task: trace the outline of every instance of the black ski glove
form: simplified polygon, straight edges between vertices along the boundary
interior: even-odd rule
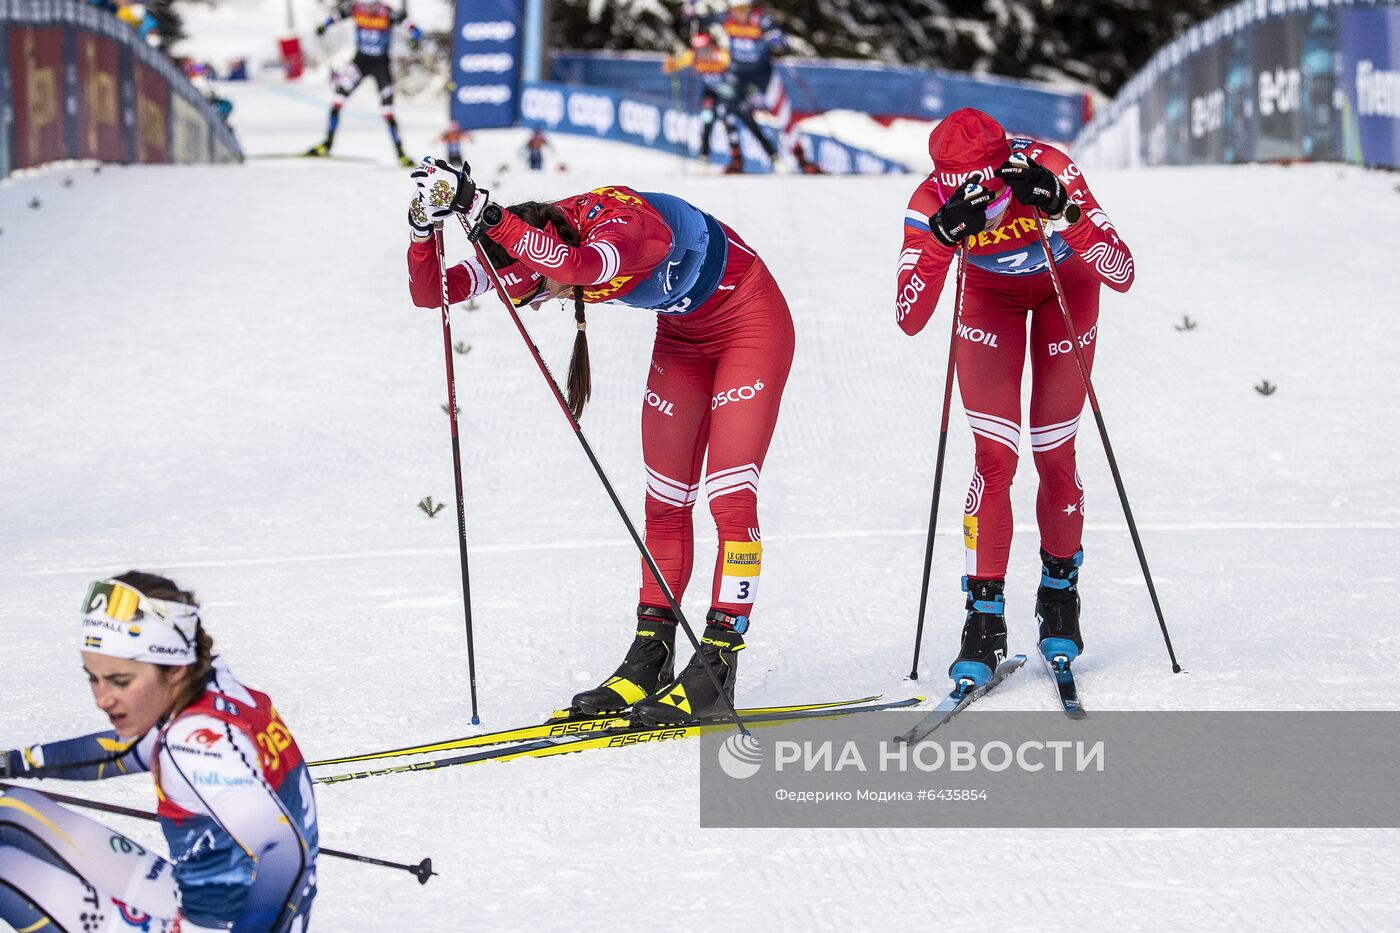
[[[986,209],[993,199],[993,193],[982,185],[980,176],[974,173],[929,220],[930,229],[935,238],[944,245],[953,248],[965,237],[976,235],[985,229],[987,222]]]
[[[1068,191],[1053,172],[1038,164],[1023,153],[1015,153],[995,172],[1012,191],[1017,200],[1023,204],[1040,210],[1051,217],[1057,217],[1063,213],[1068,202]]]

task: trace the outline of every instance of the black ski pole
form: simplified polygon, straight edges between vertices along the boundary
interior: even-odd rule
[[[470,699],[473,725],[481,724],[478,707],[469,575],[462,475],[452,342],[449,315],[448,285],[443,232],[440,226],[433,233],[439,265],[441,286],[441,310],[452,452],[459,537],[460,564],[468,658]]]
[[[58,803],[150,821],[158,821],[159,817],[155,814],[122,806],[25,787],[0,781],[0,792],[11,790],[28,790]],[[416,864],[404,864],[353,853],[322,847],[319,854],[390,868],[407,871],[418,879],[420,884],[426,884],[429,878],[438,874],[432,870],[431,858],[426,858]]]
[[[956,365],[958,336],[965,286],[967,252],[965,246],[959,252],[957,276],[957,293],[951,331],[939,438],[937,448],[932,499],[924,559],[913,661],[909,680],[918,681],[918,666],[925,620],[934,545],[936,524],[939,508],[950,414],[951,399]]]
[[[809,101],[815,112],[820,114],[829,138],[836,142],[840,142],[834,127],[826,110],[820,106],[818,99],[800,75],[797,66],[791,63],[784,63],[786,72],[791,77],[798,88]],[[815,153],[813,155],[815,161]]]
[[[1087,395],[1098,429],[1152,603],[1165,642],[1174,674],[1182,670],[1176,658],[1145,554],[1096,395],[1093,388],[1088,365],[1063,294],[1063,288],[1053,258],[1053,251],[1044,219],[1037,211],[1037,223],[1053,286]],[[1078,205],[1071,203],[1070,208],[1078,213]]]
[[[724,689],[713,666],[702,652],[700,642],[641,536],[638,532],[568,404],[565,397],[500,281],[496,270],[467,223],[466,218],[459,213],[458,218],[492,284],[494,291],[506,309],[550,388],[560,409],[568,420],[576,436],[646,565],[687,637],[733,720],[743,734],[748,735],[749,731],[735,705]],[[499,205],[487,204],[485,211],[501,211]]]

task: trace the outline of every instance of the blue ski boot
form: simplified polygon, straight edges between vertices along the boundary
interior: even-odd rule
[[[1039,647],[1043,656],[1053,667],[1066,669],[1084,650],[1079,628],[1080,600],[1077,587],[1079,568],[1084,560],[1082,548],[1069,558],[1056,558],[1042,549],[1042,579],[1037,595],[1035,613],[1039,626]]]
[[[966,608],[967,612],[959,655],[948,670],[957,690],[966,691],[986,683],[990,680],[998,664],[1005,659],[1007,651],[1007,635],[1004,617],[1004,580],[983,580],[963,577],[962,588],[967,593]]]

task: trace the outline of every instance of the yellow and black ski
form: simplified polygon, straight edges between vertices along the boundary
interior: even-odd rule
[[[402,756],[433,753],[540,739],[593,734],[627,728],[631,725],[629,717],[624,713],[554,720],[545,723],[462,737],[438,742],[312,761],[307,764],[311,767],[350,763]],[[742,718],[769,714],[810,711],[861,705],[880,700],[880,694],[860,698],[820,703],[739,709]]]
[[[332,784],[389,774],[438,769],[487,761],[506,761],[521,758],[540,758],[598,748],[614,748],[693,737],[709,731],[733,728],[733,721],[725,719],[656,727],[628,725],[592,733],[548,734],[537,740],[460,755],[362,771],[322,776],[313,780],[318,784]],[[756,727],[801,719],[833,717],[913,706],[925,701],[921,696],[881,703],[869,702],[880,698],[876,696],[853,702],[818,704],[795,707],[739,710],[748,725]]]

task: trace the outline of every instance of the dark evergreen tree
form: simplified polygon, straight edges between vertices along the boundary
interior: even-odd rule
[[[1146,0],[1105,0],[1083,5],[1055,3],[1050,0],[771,0],[761,4],[788,33],[798,54],[850,58],[1042,80],[1075,80],[1112,94],[1164,44],[1196,22],[1227,6],[1232,0],[1182,0],[1169,4]],[[681,0],[554,0],[552,7],[552,44],[557,48],[671,50],[678,41]]]

